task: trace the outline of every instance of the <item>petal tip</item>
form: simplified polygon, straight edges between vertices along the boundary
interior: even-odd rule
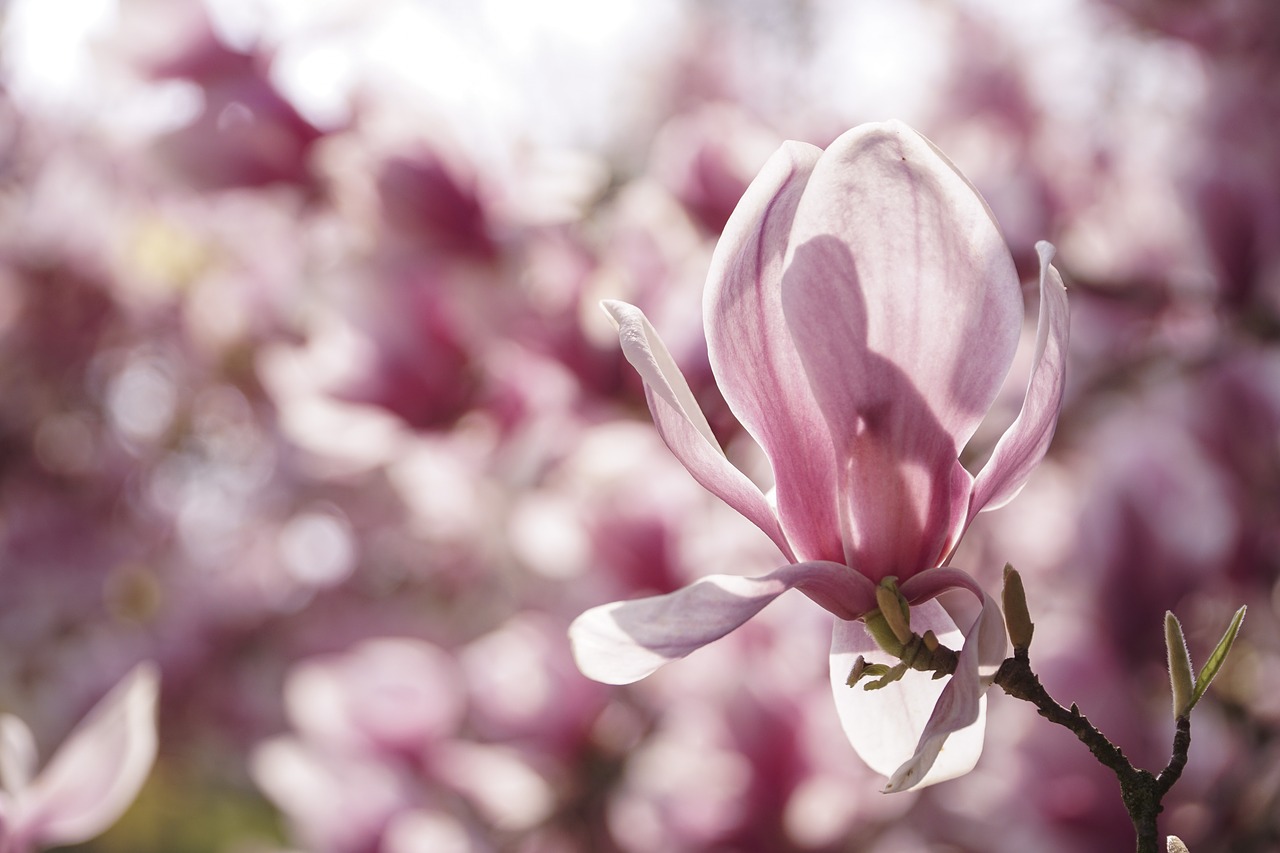
[[[158,698],[160,683],[160,668],[156,662],[149,660],[140,661],[126,676],[125,680],[129,685],[129,690],[136,690],[140,696],[152,701]]]
[[[626,685],[643,679],[668,662],[667,658],[638,644],[622,630],[611,614],[625,603],[614,602],[590,609],[573,620],[568,630],[572,656],[580,672],[589,679],[609,685]]]
[[[626,303],[620,300],[610,299],[604,299],[598,303],[601,309],[609,318],[616,329],[622,325],[623,315],[630,306]]]

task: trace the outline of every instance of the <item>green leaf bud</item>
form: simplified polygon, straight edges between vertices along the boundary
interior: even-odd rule
[[[1193,693],[1194,687],[1191,674],[1192,666],[1181,625],[1173,612],[1166,612],[1164,626],[1171,686],[1174,718],[1178,719],[1188,715],[1194,702]]]
[[[1195,705],[1203,695],[1222,667],[1240,630],[1247,608],[1243,605],[1234,615],[1226,631],[1196,678],[1190,702],[1191,707]]]

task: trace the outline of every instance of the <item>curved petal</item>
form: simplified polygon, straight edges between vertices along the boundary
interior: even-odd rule
[[[34,738],[28,726],[15,715],[5,714],[0,716],[0,787],[10,794],[18,794],[26,788],[34,775],[37,761],[37,752]]]
[[[976,478],[968,514],[968,522],[980,511],[999,508],[1017,495],[1034,468],[1044,456],[1051,442],[1062,405],[1065,383],[1067,345],[1069,334],[1069,313],[1065,288],[1059,273],[1051,264],[1055,247],[1041,240],[1036,246],[1040,260],[1040,302],[1034,365],[1020,413],[995,446],[990,458]]]
[[[786,566],[758,578],[721,575],[709,576],[670,594],[598,606],[584,613],[572,622],[569,632],[573,655],[580,670],[591,679],[611,684],[626,684],[642,679],[664,665],[730,633],[788,589],[799,588],[832,611],[853,619],[876,607],[874,586],[865,578],[840,563],[812,562]]]
[[[155,716],[159,677],[155,665],[146,662],[134,668],[95,706],[58,749],[43,772],[32,782],[26,807],[30,810],[22,819],[28,836],[50,846],[75,843],[95,837],[115,822],[130,805],[149,774],[156,755],[157,739]]]
[[[932,755],[922,755],[917,748],[948,686],[948,680],[934,680],[928,672],[908,671],[902,679],[878,690],[866,691],[861,684],[849,687],[846,680],[857,657],[893,664],[866,630],[863,622],[837,620],[833,633],[830,676],[837,709],[845,733],[860,758],[874,771],[890,778],[906,764],[924,768],[923,776],[914,786],[929,785],[962,775],[973,767],[981,753],[985,728],[980,701],[978,718],[950,735],[945,751],[933,750]],[[944,609],[934,600],[911,607],[912,628],[919,633],[932,629],[942,643],[954,647],[964,639]],[[894,788],[892,782],[886,790],[902,790],[906,786]],[[926,757],[932,765],[924,767]]]
[[[817,163],[796,211],[782,293],[784,315],[818,404],[830,428],[840,466],[839,487],[848,506],[847,561],[879,578],[891,574],[906,577],[935,562],[963,516],[968,497],[952,494],[954,461],[992,402],[1012,361],[1022,320],[1022,300],[1011,256],[988,208],[973,188],[929,142],[899,122],[856,127],[835,141]]]
[[[654,329],[639,309],[626,303],[608,300],[601,305],[617,326],[624,355],[641,376],[652,416],[660,435],[674,454],[700,484],[756,525],[770,537],[788,559],[795,559],[792,550],[783,534],[774,511],[762,491],[730,463],[717,442],[686,381]]]
[[[704,315],[710,364],[729,408],[763,449],[773,468],[779,519],[788,539],[801,559],[843,560],[837,511],[834,458],[829,430],[804,376],[804,371],[783,316],[781,301],[783,263],[795,210],[821,149],[791,141],[773,155],[739,201],[716,246],[704,296]]]

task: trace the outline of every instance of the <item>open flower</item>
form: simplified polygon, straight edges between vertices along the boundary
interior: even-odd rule
[[[727,460],[669,353],[639,309],[621,302],[606,302],[626,356],[643,378],[653,419],[666,443],[699,482],[761,528],[790,563],[762,577],[710,576],[668,595],[604,605],[582,614],[569,629],[575,657],[585,675],[609,683],[630,683],[737,628],[780,594],[794,586],[835,615],[830,672],[843,728],[859,755],[897,790],[952,778],[971,770],[982,748],[982,691],[1007,649],[999,608],[967,574],[946,565],[963,532],[979,511],[999,506],[1015,495],[1050,444],[1062,400],[1068,320],[1065,292],[1047,243],[1039,244],[1041,300],[1035,358],[1023,407],[976,478],[959,463],[960,453],[988,411],[1010,367],[1020,334],[1024,305],[1011,255],[989,209],[971,185],[931,143],[900,122],[854,127],[824,150],[791,141],[774,154],[739,202],[715,251],[704,297],[705,326],[712,369],[728,405],[767,455],[775,483],[768,496]],[[875,587],[891,575],[911,606],[912,629],[933,631],[945,644],[965,640],[954,675],[942,682],[916,671],[879,691],[848,687],[845,681],[858,654],[879,651],[861,619],[877,609]],[[975,621],[961,634],[934,597],[951,588],[966,588],[984,603]]]
[[[151,770],[157,752],[156,707],[160,675],[153,664],[145,663],[136,666],[87,714],[37,775],[34,739],[26,724],[13,715],[0,716],[0,778],[4,789],[0,794],[0,853],[21,853],[90,840],[111,826],[132,803]]]

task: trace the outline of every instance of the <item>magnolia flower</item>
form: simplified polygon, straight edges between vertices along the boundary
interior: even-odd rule
[[[93,838],[113,824],[131,804],[149,774],[157,752],[156,709],[159,676],[154,664],[144,663],[134,668],[86,715],[40,772],[35,774],[36,754],[32,733],[22,721],[11,715],[0,716],[0,777],[4,790],[0,794],[0,853],[23,853],[47,847],[74,844]]]
[[[761,577],[710,576],[671,594],[596,607],[577,618],[569,630],[575,658],[584,675],[607,683],[628,684],[734,630],[784,591],[796,587],[836,616],[831,651],[831,680],[843,728],[858,754],[896,790],[953,778],[972,769],[982,748],[984,688],[1007,649],[1000,610],[968,574],[947,565],[960,537],[978,512],[1002,505],[1015,495],[1050,444],[1062,400],[1068,320],[1065,292],[1048,243],[1039,243],[1041,303],[1033,368],[1022,409],[975,478],[958,461],[961,452],[990,407],[1011,364],[1020,335],[1024,307],[1014,262],[990,211],[972,186],[931,143],[900,122],[858,126],[824,150],[791,141],[773,155],[738,204],[715,251],[703,299],[710,364],[724,398],[770,462],[774,484],[768,495],[727,460],[668,351],[639,309],[616,301],[603,305],[618,327],[624,353],[643,378],[652,415],[664,440],[696,480],[766,532],[790,564]],[[911,606],[911,626],[918,634],[931,629],[945,645],[963,644],[954,676],[938,681],[914,671],[879,691],[846,685],[855,657],[879,652],[862,618],[877,609],[875,586],[891,576]],[[968,590],[983,603],[973,623],[961,633],[934,597],[953,587]]]

